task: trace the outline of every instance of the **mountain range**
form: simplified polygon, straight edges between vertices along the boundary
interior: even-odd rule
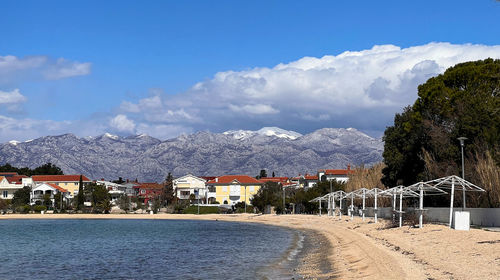
[[[72,134],[53,136],[46,136],[24,142],[10,141],[0,145],[0,164],[9,163],[14,166],[32,168],[50,162],[60,167],[65,174],[84,174],[93,179],[102,179],[114,180],[120,177],[145,181],[163,181],[169,171],[175,176],[181,176],[189,173],[200,176],[215,176],[227,174],[246,174],[254,176],[262,169],[266,169],[269,175],[273,172],[278,176],[294,176],[307,173],[314,174],[320,169],[329,168],[344,168],[348,165],[373,164],[382,160],[383,143],[381,139],[373,138],[353,128],[324,128],[305,135],[275,127],[266,127],[256,131],[246,130],[235,130],[218,133],[203,131],[162,141],[145,134],[123,137],[106,133],[97,137],[78,137]]]

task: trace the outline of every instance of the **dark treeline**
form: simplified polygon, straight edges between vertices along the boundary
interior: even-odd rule
[[[0,172],[15,172],[21,175],[31,176],[36,175],[64,175],[63,171],[60,168],[50,162],[33,169],[31,169],[27,167],[20,167],[22,168],[15,167],[7,163],[4,165],[0,166]]]

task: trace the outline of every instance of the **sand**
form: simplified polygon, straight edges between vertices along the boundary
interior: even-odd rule
[[[126,214],[95,215],[91,214],[26,214],[0,215],[0,219],[35,219],[39,218],[54,219],[94,219],[98,218],[109,219],[188,219],[215,220],[260,223],[287,227],[307,232],[309,246],[306,250],[307,254],[301,259],[297,269],[298,273],[309,279],[329,279],[333,278],[344,279],[500,279],[500,233],[476,229],[468,231],[455,231],[443,225],[425,224],[423,229],[405,227],[386,229],[383,221],[375,224],[369,218],[364,221],[357,217],[351,222],[346,216],[341,220],[327,216],[299,215],[254,215],[248,214],[218,215]]]

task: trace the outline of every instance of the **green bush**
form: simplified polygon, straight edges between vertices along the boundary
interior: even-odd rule
[[[32,208],[28,205],[20,205],[15,208],[15,212],[18,213],[25,213],[23,214],[29,213],[29,212],[31,209]]]
[[[199,210],[200,212],[200,214],[220,214],[219,207],[205,206],[204,206],[200,206]],[[198,207],[194,205],[192,205],[182,210],[182,213],[185,214],[197,214],[198,212]]]
[[[38,213],[39,212],[48,210],[47,209],[47,207],[43,205],[35,205],[33,208],[34,211]]]

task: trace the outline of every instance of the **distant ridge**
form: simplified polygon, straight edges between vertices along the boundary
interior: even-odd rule
[[[57,165],[67,174],[84,174],[93,179],[116,179],[120,177],[145,181],[163,181],[169,171],[176,176],[192,173],[201,176],[215,176],[227,174],[240,174],[257,175],[260,169],[266,169],[269,173],[274,171],[277,176],[292,176],[308,172],[313,173],[322,168],[344,168],[348,165],[371,164],[381,161],[383,148],[382,140],[371,137],[353,128],[324,128],[305,135],[275,127],[266,127],[256,131],[246,130],[235,130],[222,133],[200,132],[163,141],[144,134],[124,137],[107,133],[96,137],[78,137],[72,134],[53,136],[47,136],[24,142],[12,141],[0,145],[0,164],[10,163],[14,166],[26,166],[31,168],[50,162]]]

